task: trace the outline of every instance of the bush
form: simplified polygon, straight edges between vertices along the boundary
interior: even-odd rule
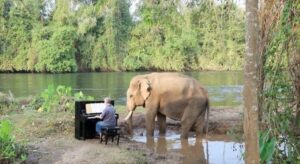
[[[10,90],[8,94],[2,93],[0,91],[0,115],[8,114],[15,111],[19,109],[21,109],[19,104],[17,103],[16,102],[16,101],[12,93],[11,94]]]
[[[72,89],[73,88],[60,85],[55,88],[54,85],[49,85],[47,89],[46,89],[38,96],[31,102],[29,107],[36,109],[40,112],[44,111],[49,112],[54,110],[59,111],[74,111],[74,105],[73,105],[76,100],[91,100],[95,99],[93,97],[84,95],[82,92],[78,92],[74,93],[74,96],[72,93]]]
[[[0,120],[0,163],[5,160],[20,160],[24,161],[26,158],[26,154],[25,147],[21,145],[16,143],[15,140],[14,136],[12,136],[12,133],[13,127],[11,122],[7,120]]]
[[[52,36],[51,36],[49,40],[46,40],[40,41],[39,46],[39,52],[38,61],[35,66],[35,70],[39,72],[52,72],[56,73],[61,72],[73,72],[77,71],[77,67],[75,59],[75,52],[76,50],[74,46],[77,37],[75,29],[74,29],[70,27],[63,27],[54,31]]]

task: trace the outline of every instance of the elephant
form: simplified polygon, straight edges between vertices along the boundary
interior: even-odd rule
[[[171,73],[165,72],[161,73],[152,73],[134,76],[131,80],[127,92],[127,107],[128,113],[125,119],[129,124],[129,129],[132,128],[130,124],[132,124],[132,115],[137,106],[143,106],[146,110],[146,133],[147,137],[153,137],[155,125],[155,117],[157,121],[160,135],[165,135],[166,131],[166,117],[170,118],[174,120],[179,120],[181,125],[181,136],[179,137],[186,139],[190,130],[195,129],[197,137],[201,137],[203,131],[205,119],[205,113],[206,115],[206,129],[207,127],[209,108],[209,99],[207,90],[195,79],[180,73]]]

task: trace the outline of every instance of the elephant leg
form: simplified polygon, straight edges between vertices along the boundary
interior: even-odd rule
[[[204,126],[205,122],[205,113],[202,113],[198,118],[195,124],[194,125],[195,130],[196,132],[196,136],[198,137],[202,137],[203,133]]]
[[[155,119],[156,113],[152,112],[147,112],[146,115],[146,125],[147,137],[153,137],[154,135]]]
[[[187,111],[189,110],[185,110],[185,112],[182,117],[181,122],[181,137],[182,139],[186,139],[188,138],[188,134],[192,127],[196,121],[197,117],[194,117],[196,116],[192,114],[194,113]]]
[[[153,137],[147,137],[146,144],[147,148],[153,151],[154,149],[155,144],[154,139]]]
[[[192,124],[190,123],[186,123],[182,122],[181,125],[181,139],[187,139],[188,138],[188,134],[192,126]]]
[[[162,113],[157,113],[157,120],[159,129],[159,133],[161,136],[165,135],[166,131],[166,116],[161,114]]]
[[[167,141],[165,137],[159,137],[157,141],[157,143],[156,150],[158,154],[165,154],[167,151]]]

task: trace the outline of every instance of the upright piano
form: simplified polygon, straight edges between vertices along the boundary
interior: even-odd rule
[[[95,116],[100,115],[104,108],[105,107],[104,102],[104,101],[99,100],[101,101],[75,101],[75,138],[81,140],[89,139],[91,138],[95,138],[96,134],[95,127],[97,122],[102,120],[98,119],[100,118],[95,118]],[[117,121],[119,117],[119,116],[116,112],[115,117],[116,115],[116,127],[117,125]],[[112,100],[111,104],[114,105],[114,101]]]

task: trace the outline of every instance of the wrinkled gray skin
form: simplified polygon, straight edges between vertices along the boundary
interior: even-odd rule
[[[132,114],[137,106],[143,106],[146,110],[146,124],[147,136],[152,137],[154,133],[155,119],[157,116],[157,119],[160,135],[164,135],[166,131],[166,117],[176,120],[181,120],[181,138],[188,138],[189,131],[193,128],[195,129],[197,137],[202,135],[205,119],[205,114],[207,115],[206,122],[207,124],[208,118],[209,104],[208,93],[198,81],[188,76],[176,73],[150,73],[152,74],[139,75],[132,78],[127,93],[127,108],[129,112],[125,120],[128,120],[130,129],[132,122]]]

